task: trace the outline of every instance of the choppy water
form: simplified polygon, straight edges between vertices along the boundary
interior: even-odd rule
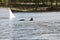
[[[16,21],[17,22],[11,23],[11,24],[4,24],[4,23],[0,23],[0,40],[60,40],[60,22],[54,22],[54,23],[51,23],[51,22],[49,23],[49,22],[39,22],[39,21],[22,21],[20,22],[20,21]],[[15,14],[17,16],[17,18],[20,18],[20,15],[21,15],[21,17],[24,17],[21,14],[18,13],[18,14]],[[19,15],[18,15],[19,14]],[[26,17],[25,17],[26,18]]]

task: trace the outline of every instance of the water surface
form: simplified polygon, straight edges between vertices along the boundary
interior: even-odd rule
[[[60,22],[52,22],[54,23],[50,22],[46,22],[34,21],[28,21],[30,17],[35,17],[39,18],[40,14],[39,16],[39,12],[38,14],[34,13],[36,14],[32,13],[34,14],[30,13],[31,14],[24,13],[26,14],[22,13],[23,14],[19,13],[15,13],[14,15],[18,18],[16,19],[25,18],[27,20],[25,21],[14,21],[16,22],[9,24],[10,23],[5,24],[7,23],[0,23],[0,40],[60,40]],[[38,15],[38,16],[37,17],[37,15]]]

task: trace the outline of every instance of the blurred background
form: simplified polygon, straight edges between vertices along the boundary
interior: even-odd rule
[[[60,0],[0,0],[0,7],[7,7],[12,8],[10,9],[14,12],[39,12],[52,11],[60,11]]]

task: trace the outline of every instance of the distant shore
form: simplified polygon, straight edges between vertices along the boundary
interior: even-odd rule
[[[60,11],[60,8],[56,7],[57,8],[52,8],[44,7],[40,7],[36,9],[32,8],[18,8],[20,7],[16,8],[17,7],[13,8],[15,7],[9,7],[12,11],[13,12],[53,12]],[[4,7],[0,7],[1,8],[6,8]]]

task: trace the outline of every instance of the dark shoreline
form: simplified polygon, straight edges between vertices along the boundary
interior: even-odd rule
[[[29,12],[27,13],[31,12],[29,13],[34,12],[60,12],[60,11],[19,11],[13,10],[11,11],[15,13],[18,12]]]

